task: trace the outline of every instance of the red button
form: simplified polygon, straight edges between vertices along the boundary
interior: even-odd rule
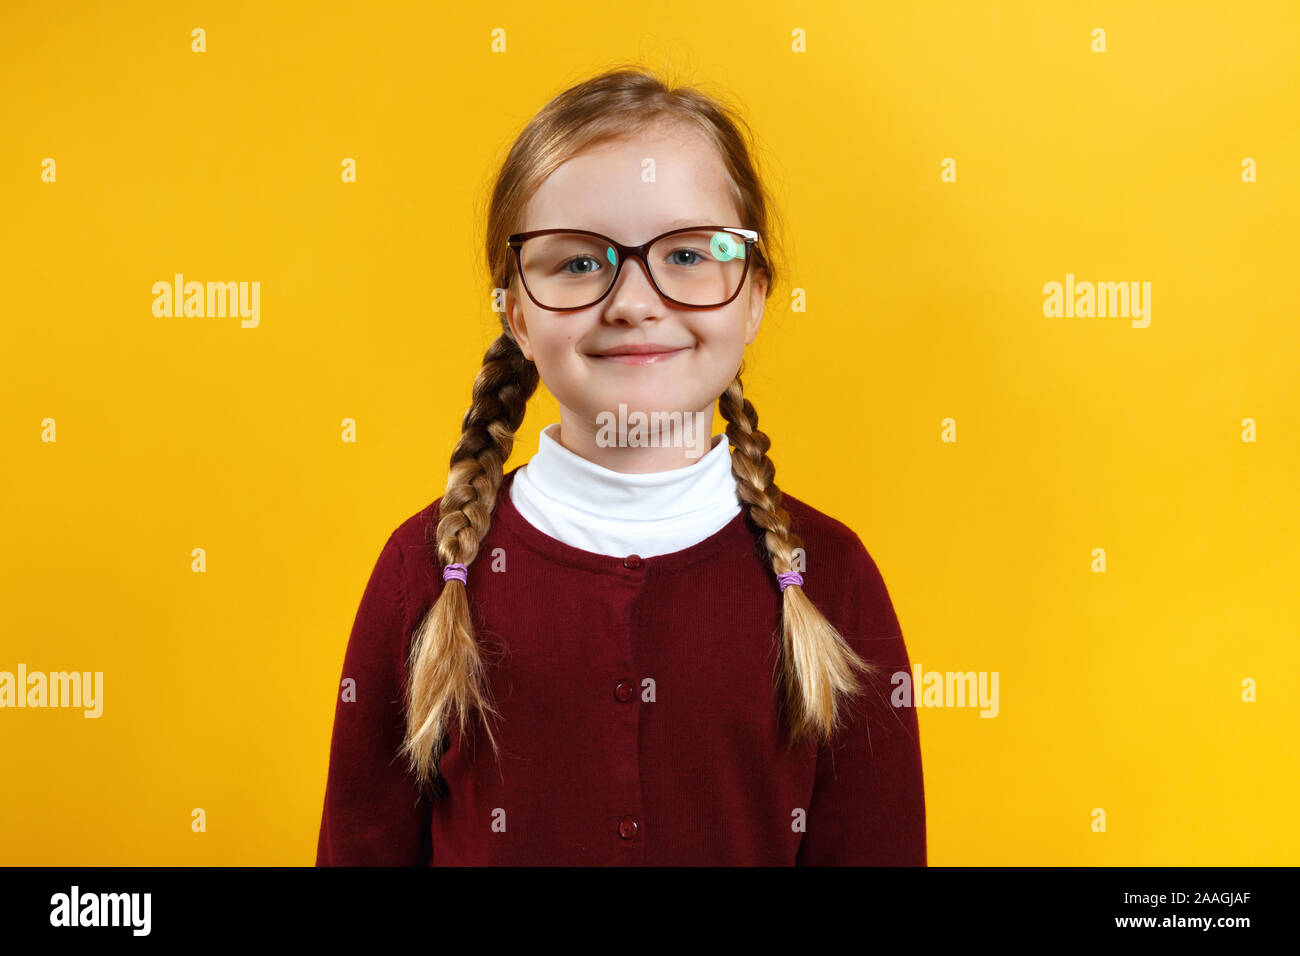
[[[642,567],[643,559],[638,555],[633,554],[624,559],[623,563],[626,568],[635,569]]]
[[[632,698],[634,693],[634,686],[629,682],[625,680],[618,682],[615,689],[615,696],[618,701],[622,702],[626,702]]]
[[[619,833],[622,838],[629,840],[634,839],[638,831],[638,825],[635,819],[632,815],[626,815],[619,824]]]

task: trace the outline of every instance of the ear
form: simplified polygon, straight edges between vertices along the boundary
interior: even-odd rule
[[[524,355],[529,361],[533,361],[533,355],[526,325],[522,300],[516,293],[513,282],[506,290],[504,301],[505,316],[511,332]]]
[[[756,338],[763,318],[768,288],[768,276],[759,270],[751,279],[749,296],[750,312],[746,322],[746,344],[752,343]]]

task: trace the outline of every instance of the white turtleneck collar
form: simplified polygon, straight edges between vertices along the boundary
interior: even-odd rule
[[[709,537],[730,522],[741,509],[731,465],[729,443],[725,436],[696,461],[683,467],[655,473],[620,473],[596,464],[567,449],[548,433],[560,425],[554,422],[540,432],[538,453],[516,471],[510,487],[511,502],[530,524],[550,536],[579,549],[604,555],[649,557],[681,550]]]

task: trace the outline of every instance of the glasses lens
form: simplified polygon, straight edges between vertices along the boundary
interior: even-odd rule
[[[692,306],[713,306],[725,302],[736,293],[745,271],[746,244],[742,238],[731,233],[713,230],[674,233],[657,241],[649,250],[650,269],[660,287],[667,296]]]
[[[711,307],[723,303],[735,295],[745,271],[746,244],[741,237],[723,231],[703,230],[672,234],[655,242],[648,253],[650,271],[664,294],[689,306]],[[617,252],[601,238],[577,233],[556,233],[528,238],[519,250],[527,288],[540,303],[550,309],[576,309],[592,304],[606,292],[618,266]]]
[[[582,307],[599,299],[609,285],[617,265],[617,252],[599,237],[574,233],[554,233],[527,239],[520,248],[520,257],[528,290],[541,304],[551,309],[569,309]]]

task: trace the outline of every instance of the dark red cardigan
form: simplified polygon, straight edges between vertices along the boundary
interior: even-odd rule
[[[503,720],[493,726],[502,752],[498,763],[482,729],[465,737],[454,727],[439,765],[444,782],[435,796],[421,796],[396,752],[403,734],[402,700],[410,635],[443,586],[425,528],[437,519],[437,501],[399,525],[383,547],[359,605],[341,675],[355,681],[355,701],[338,699],[316,863],[324,865],[926,865],[926,834],[921,754],[915,709],[890,706],[890,676],[911,666],[891,601],[876,565],[853,530],[786,494],[783,502],[806,549],[805,593],[859,653],[885,667],[885,681],[856,698],[829,747],[805,742],[787,752],[777,712],[779,587],[743,509],[726,527],[687,549],[650,558],[602,556],[567,545],[531,526],[513,506],[508,489],[517,467],[506,475],[488,534],[467,574],[477,638],[487,647],[488,687]]]

